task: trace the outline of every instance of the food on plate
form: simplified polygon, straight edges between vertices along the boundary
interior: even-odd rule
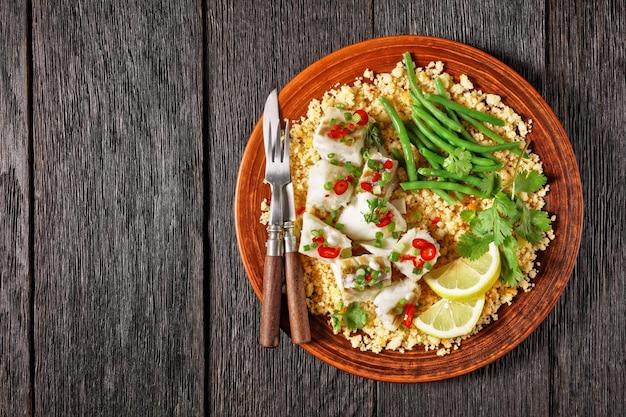
[[[330,226],[312,214],[305,212],[303,216],[302,228],[300,238],[299,252],[311,257],[322,260],[336,260],[350,257],[352,253],[351,246],[351,240],[337,229]]]
[[[458,334],[468,334],[473,330],[480,318],[485,302],[484,294],[476,298],[464,301],[455,301],[442,298],[415,319],[415,326],[420,330],[425,333],[441,339],[453,338],[458,337]]]
[[[326,316],[335,332],[347,338],[354,348],[379,352],[385,349],[403,351],[419,347],[445,356],[498,317],[498,308],[512,302],[518,291],[531,291],[538,267],[537,252],[546,249],[553,237],[551,222],[555,219],[543,210],[549,189],[538,154],[533,153],[528,136],[532,130],[532,120],[524,120],[495,92],[484,92],[475,88],[466,73],[455,77],[445,72],[442,61],[415,68],[411,55],[406,54],[390,72],[375,74],[369,70],[349,85],[335,85],[320,98],[311,99],[306,115],[290,124],[290,159],[298,218],[296,222],[308,307],[312,314]]]
[[[342,297],[345,302],[364,301],[371,300],[385,287],[391,285],[391,263],[386,257],[368,254],[345,258],[331,264],[337,282],[337,286],[342,290]]]

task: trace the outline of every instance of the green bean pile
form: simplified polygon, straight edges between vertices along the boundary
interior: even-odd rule
[[[402,121],[391,103],[383,96],[379,97],[379,101],[387,112],[398,135],[401,144],[402,152],[392,148],[391,153],[406,169],[408,180],[399,185],[405,190],[430,189],[452,206],[466,195],[488,198],[493,197],[479,188],[485,173],[495,172],[503,168],[504,164],[495,156],[494,152],[506,150],[522,155],[524,143],[508,141],[484,124],[488,123],[497,126],[503,126],[505,121],[482,112],[468,108],[447,98],[441,77],[435,79],[437,94],[425,94],[418,86],[411,54],[407,52],[403,54],[410,87],[412,118],[408,121]],[[492,145],[478,144],[460,121],[464,121],[496,143]],[[430,166],[417,169],[412,147],[416,148]]]

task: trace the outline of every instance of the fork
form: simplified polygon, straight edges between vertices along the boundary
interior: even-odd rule
[[[289,141],[282,142],[281,137],[280,122],[276,123],[270,123],[265,145],[266,153],[266,171],[265,180],[271,188],[270,219],[268,229],[267,251],[264,268],[263,289],[263,300],[262,304],[260,342],[263,347],[275,347],[279,344],[280,326],[280,318],[283,266],[283,239],[282,190],[291,180],[289,165]],[[287,122],[287,132],[289,127]]]

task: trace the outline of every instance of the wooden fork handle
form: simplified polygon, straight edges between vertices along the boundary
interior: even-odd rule
[[[306,303],[306,297],[302,275],[302,270],[297,252],[285,252],[285,259],[286,289],[292,342],[295,344],[301,344],[310,342],[311,338],[308,311]]]
[[[281,307],[283,258],[280,256],[271,256],[267,255],[265,260],[263,284],[260,339],[260,343],[263,347],[270,348],[278,347],[280,334],[280,313]]]

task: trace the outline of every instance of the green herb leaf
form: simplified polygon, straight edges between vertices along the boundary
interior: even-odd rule
[[[487,194],[491,195],[495,194],[495,192],[501,188],[501,179],[500,175],[495,172],[491,172],[483,179],[480,185],[479,189]]]
[[[515,232],[530,243],[536,244],[540,242],[543,236],[543,232],[550,230],[551,226],[551,222],[546,212],[539,210],[534,210],[528,209],[524,204],[523,209],[523,213],[521,219],[521,223],[515,228]]]
[[[471,153],[468,151],[461,148],[456,148],[453,152],[449,154],[446,158],[443,163],[443,167],[449,172],[456,175],[468,175],[472,169],[471,158]]]
[[[467,232],[460,237],[457,247],[457,253],[463,257],[472,260],[476,260],[487,252],[490,244],[493,240],[493,236],[477,236],[475,233]]]
[[[343,317],[346,327],[350,330],[356,330],[362,328],[367,322],[368,317],[366,312],[361,306],[361,302],[353,302],[347,307]]]
[[[477,211],[467,210],[461,213],[462,220],[469,224],[469,231],[462,235],[457,246],[457,252],[463,257],[474,260],[486,253],[490,242],[494,242],[499,248],[502,259],[500,280],[506,285],[515,286],[523,276],[518,261],[516,249],[519,245],[518,239],[524,239],[529,242],[535,244],[540,242],[545,232],[551,229],[551,223],[547,212],[530,209],[518,194],[524,192],[532,193],[537,191],[547,183],[546,176],[534,171],[523,171],[515,175],[514,180],[510,185],[511,192],[507,195],[504,190],[507,186],[503,187],[501,177],[496,173],[488,174],[483,180],[479,188],[484,192],[494,196],[492,206],[486,209]]]
[[[461,220],[466,223],[470,223],[476,219],[476,211],[472,210],[463,210],[460,214]]]
[[[366,133],[364,139],[365,148],[373,148],[371,147],[381,148],[384,143],[384,139],[381,133],[379,125],[375,121],[371,121],[367,123]]]
[[[387,211],[388,208],[387,205],[388,200],[385,198],[373,198],[367,201],[369,212],[363,214],[364,221],[367,223],[375,223],[375,224],[379,222],[383,213]]]
[[[503,261],[501,265],[501,273],[500,280],[506,285],[511,286],[515,286],[523,276],[523,274],[519,266],[516,250],[516,248],[520,245],[514,237],[510,236],[505,241],[500,248],[501,257]]]
[[[543,175],[535,171],[523,171],[515,175],[513,187],[515,194],[522,192],[532,193],[537,191],[546,184],[547,178]]]
[[[494,204],[496,204],[498,212],[512,223],[515,223],[519,218],[520,214],[517,206],[515,201],[511,200],[507,195],[502,192],[500,192],[495,195],[494,200],[495,198]]]

